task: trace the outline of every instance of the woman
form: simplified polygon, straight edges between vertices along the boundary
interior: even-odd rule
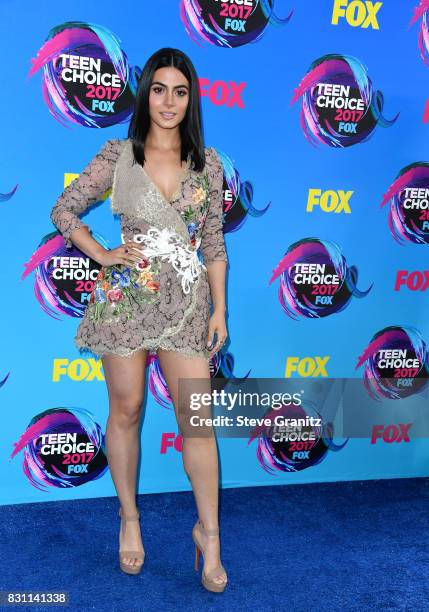
[[[221,348],[227,336],[225,317],[225,277],[227,261],[222,226],[223,202],[223,169],[219,156],[212,147],[204,148],[198,78],[191,60],[178,49],[163,48],[152,55],[144,66],[139,82],[134,112],[126,140],[109,140],[79,176],[60,195],[51,212],[51,219],[62,234],[68,247],[74,245],[102,266],[75,338],[77,348],[99,355],[102,360],[109,397],[109,416],[106,428],[106,448],[110,470],[120,502],[121,525],[119,539],[120,568],[127,573],[139,573],[145,560],[136,501],[136,477],[139,452],[139,423],[141,406],[144,399],[145,367],[148,350],[157,352],[179,424],[179,379],[199,378],[210,392],[210,358]],[[191,481],[199,517],[192,531],[197,569],[200,551],[204,559],[202,582],[207,590],[223,592],[228,578],[221,563],[218,521],[218,461],[215,437],[211,431],[209,436],[183,436],[183,466]],[[107,250],[92,238],[88,227],[79,217],[91,204],[99,201],[111,187],[111,212],[120,215],[123,245]]]

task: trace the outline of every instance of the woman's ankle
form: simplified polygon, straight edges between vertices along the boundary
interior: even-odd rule
[[[209,533],[219,532],[219,523],[217,520],[216,522],[208,521],[204,522],[201,518],[199,521],[203,529],[204,530]]]
[[[129,503],[123,504],[120,503],[120,512],[125,515],[128,516],[134,516],[138,514],[139,510],[137,504],[133,503]]]

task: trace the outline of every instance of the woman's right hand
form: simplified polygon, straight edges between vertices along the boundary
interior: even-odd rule
[[[141,262],[144,258],[142,251],[138,244],[132,241],[128,241],[113,249],[105,250],[99,262],[103,266],[110,266],[120,264],[127,265],[133,267],[137,263]]]

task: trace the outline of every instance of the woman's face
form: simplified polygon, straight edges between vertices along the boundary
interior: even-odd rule
[[[150,88],[149,101],[149,113],[152,121],[159,126],[163,128],[173,128],[179,125],[185,116],[189,99],[189,83],[185,76],[177,69],[173,67],[165,67],[155,70]]]

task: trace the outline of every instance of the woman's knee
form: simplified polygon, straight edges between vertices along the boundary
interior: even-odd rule
[[[112,397],[110,400],[110,406],[109,419],[114,421],[117,426],[128,427],[136,426],[139,422],[141,413],[141,409],[144,397],[141,395],[128,395],[124,397]]]

